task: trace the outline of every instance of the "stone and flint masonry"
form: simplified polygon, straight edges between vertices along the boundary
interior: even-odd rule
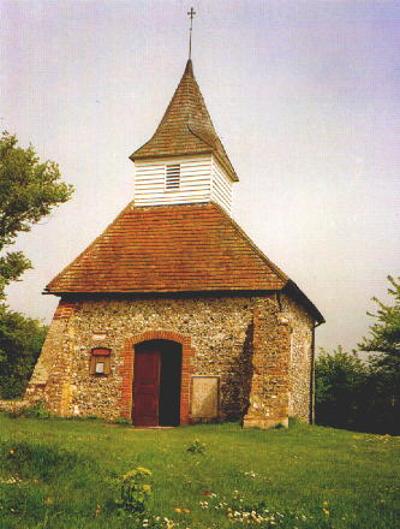
[[[232,189],[238,177],[214,128],[189,60],[179,84],[156,131],[149,141],[131,155],[135,170],[133,200],[95,241],[47,285],[46,293],[61,297],[26,394],[27,401],[43,400],[50,411],[61,416],[96,416],[112,420],[123,417],[137,426],[183,425],[203,421],[241,420],[244,427],[269,427],[279,424],[287,425],[290,415],[310,422],[313,412],[314,334],[316,326],[324,321],[320,312],[295,283],[262,253],[231,217]]]

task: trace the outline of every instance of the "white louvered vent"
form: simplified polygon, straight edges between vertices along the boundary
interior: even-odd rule
[[[166,190],[168,191],[172,191],[179,190],[180,186],[180,164],[170,164],[166,165]]]

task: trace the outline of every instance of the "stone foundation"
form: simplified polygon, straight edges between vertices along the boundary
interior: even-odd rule
[[[285,296],[271,295],[261,297],[215,297],[140,299],[101,299],[61,301],[54,317],[40,357],[25,395],[29,401],[43,400],[50,411],[61,416],[98,416],[112,421],[120,417],[131,418],[134,346],[138,342],[165,336],[184,345],[181,398],[181,424],[191,422],[191,375],[219,376],[219,405],[218,420],[243,420],[245,426],[269,427],[278,424],[287,425],[288,416],[293,414],[305,419],[309,416],[311,357],[310,337],[313,322],[304,309]],[[96,376],[89,374],[91,351],[96,346],[111,349],[109,376]]]
[[[11,413],[17,413],[23,410],[29,406],[29,401],[25,400],[0,400],[0,412]]]

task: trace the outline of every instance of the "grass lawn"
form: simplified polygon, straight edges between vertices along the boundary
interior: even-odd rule
[[[295,424],[288,430],[280,429],[268,431],[242,430],[235,424],[191,426],[165,430],[136,430],[132,427],[105,423],[97,420],[79,420],[10,418],[0,415],[0,529],[32,529],[72,529],[157,527],[189,529],[254,527],[292,529],[358,528],[363,529],[394,529],[400,527],[400,438],[356,433],[327,428]],[[120,493],[118,477],[139,465],[151,470],[152,495],[148,499],[148,522],[136,521],[119,510],[115,503]],[[205,446],[204,453],[191,452],[186,449],[197,439]]]

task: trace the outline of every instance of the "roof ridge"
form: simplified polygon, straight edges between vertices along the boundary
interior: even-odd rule
[[[89,245],[85,247],[83,251],[79,253],[77,257],[76,257],[67,265],[48,283],[44,289],[44,293],[48,293],[50,285],[58,280],[63,275],[88,252],[90,252],[91,248],[96,245],[96,244],[103,236],[113,225],[115,223],[124,215],[127,210],[133,207],[133,201],[130,201],[127,206],[123,208],[123,209],[104,229]]]
[[[202,134],[197,133],[192,129],[193,125],[189,123],[188,122],[187,127],[191,133],[197,137],[212,149],[213,149],[213,145],[204,138],[200,135]]]
[[[220,205],[216,203],[212,203],[215,207],[219,209],[220,211],[232,225],[241,236],[246,240],[255,251],[285,283],[281,289],[290,292],[298,296],[303,303],[313,312],[314,312],[319,323],[324,323],[325,320],[322,314],[316,306],[293,280],[286,274],[272,261],[264,253],[254,242],[234,219],[228,215]]]
[[[214,206],[220,210],[227,220],[229,220],[232,225],[235,229],[250,245],[261,258],[269,265],[282,281],[288,282],[290,279],[275,263],[268,258],[265,254],[254,242],[231,216],[229,216],[219,204],[213,203]]]

